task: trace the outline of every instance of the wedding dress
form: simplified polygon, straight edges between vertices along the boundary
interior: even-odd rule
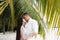
[[[43,40],[43,37],[38,34],[36,37],[34,36],[27,39],[28,40]],[[24,27],[24,33],[25,35],[28,34],[26,29]]]
[[[38,35],[36,36],[38,37],[33,37],[26,39],[29,40],[43,40],[42,36]]]

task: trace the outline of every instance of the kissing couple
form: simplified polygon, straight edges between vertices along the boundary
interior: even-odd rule
[[[17,24],[18,24],[16,34],[16,40],[35,40],[36,36],[37,38],[38,32],[38,22],[30,17],[30,15],[26,12],[25,12],[22,17],[23,18],[18,19]]]

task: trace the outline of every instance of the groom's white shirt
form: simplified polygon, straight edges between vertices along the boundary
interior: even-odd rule
[[[28,35],[33,32],[39,33],[38,32],[38,25],[37,21],[31,18],[30,18],[28,22],[26,23],[25,28],[26,31],[25,34]]]

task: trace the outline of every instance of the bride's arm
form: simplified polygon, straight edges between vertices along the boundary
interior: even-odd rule
[[[22,25],[20,32],[21,30],[21,38],[24,40],[26,40],[26,35],[24,33],[24,29]]]

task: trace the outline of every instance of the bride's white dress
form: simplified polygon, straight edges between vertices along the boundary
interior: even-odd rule
[[[43,40],[42,36],[39,35],[39,33],[36,37],[34,36],[27,39],[28,40]],[[24,29],[24,34],[27,34],[27,32],[25,28]]]
[[[37,35],[36,39],[35,37],[32,37],[27,40],[43,40],[42,36],[41,38],[40,35]]]

